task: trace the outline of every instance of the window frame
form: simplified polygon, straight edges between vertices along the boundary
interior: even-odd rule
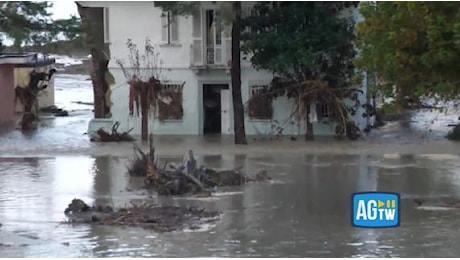
[[[168,12],[163,12],[161,16],[162,38],[162,45],[166,45],[169,46],[174,45],[178,45],[180,44],[179,37],[179,30],[178,15],[172,15],[170,11],[166,11]],[[173,26],[177,27],[176,28],[176,35],[177,33],[176,39],[173,39]],[[163,39],[163,29],[166,32],[165,39]]]
[[[104,38],[104,43],[110,43],[110,17],[109,8],[107,7],[103,7],[103,20]]]
[[[260,92],[268,89],[269,88],[269,84],[265,83],[253,82],[248,85],[248,102],[250,101],[253,96],[258,94]],[[270,103],[272,107],[272,114],[270,118],[255,117],[251,117],[251,116],[248,110],[248,119],[251,121],[270,122],[273,120],[274,115],[273,104],[273,99],[271,103]]]

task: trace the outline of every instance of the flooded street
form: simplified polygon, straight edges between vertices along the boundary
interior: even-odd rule
[[[319,139],[312,142],[296,141],[250,140],[250,146],[233,146],[233,137],[189,137],[167,136],[155,137],[155,146],[163,161],[180,162],[187,149],[194,149],[200,164],[215,168],[228,169],[240,166],[250,175],[263,167],[274,180],[270,183],[252,183],[241,187],[221,189],[212,198],[168,198],[149,195],[142,189],[143,179],[127,176],[126,165],[133,154],[132,143],[90,143],[86,134],[93,107],[75,102],[92,102],[91,83],[85,75],[58,75],[55,80],[56,90],[56,105],[69,111],[70,117],[41,117],[42,127],[33,133],[14,131],[0,135],[0,249],[3,257],[125,257],[129,256],[196,257],[224,256],[233,257],[453,257],[460,255],[460,248],[455,244],[460,238],[460,210],[436,207],[417,208],[411,199],[421,197],[439,198],[445,196],[460,197],[459,144],[442,139],[447,129],[443,126],[456,120],[455,114],[441,116],[431,113],[417,113],[409,120],[390,123],[364,141],[342,143],[332,139]],[[222,212],[220,221],[212,226],[202,226],[198,232],[188,230],[162,234],[139,228],[61,224],[65,219],[64,210],[73,198],[80,198],[91,204],[107,204],[117,207],[145,201],[162,205],[198,206]],[[360,191],[390,191],[401,193],[401,226],[393,229],[364,229],[351,227],[351,194]],[[145,150],[148,144],[138,142]]]
[[[452,257],[460,254],[456,241],[460,240],[459,227],[460,210],[427,210],[417,209],[410,198],[419,197],[460,196],[460,162],[458,156],[439,155],[329,156],[324,155],[270,156],[264,157],[240,155],[201,157],[199,162],[215,168],[229,168],[235,165],[242,166],[250,172],[264,167],[275,180],[271,183],[257,183],[234,189],[222,190],[215,197],[206,199],[177,199],[150,197],[137,189],[142,183],[142,179],[128,177],[125,168],[128,158],[104,157],[62,157],[34,159],[0,158],[0,221],[3,225],[0,231],[0,248],[3,257],[95,257],[122,256],[204,257],[208,256],[313,257],[360,257],[369,256],[392,257]],[[160,204],[197,205],[223,212],[221,221],[215,226],[203,227],[201,231],[187,232],[158,233],[138,228],[127,228],[90,225],[59,224],[65,217],[62,211],[75,196],[92,203],[106,203],[121,207],[131,201],[147,200]],[[362,229],[350,227],[350,196],[354,191],[398,191],[402,197],[402,222],[400,228],[388,229]],[[168,157],[169,162],[182,158]]]
[[[92,117],[92,112],[93,106],[77,104],[76,102],[93,102],[92,86],[91,82],[86,75],[74,75],[58,74],[55,78],[55,105],[69,112],[69,117],[56,117],[49,115],[40,115],[41,119],[40,126],[37,130],[30,133],[24,133],[20,131],[13,131],[4,135],[0,135],[0,156],[5,156],[15,154],[35,156],[38,154],[50,151],[67,151],[71,150],[76,151],[80,151],[91,147],[88,138],[83,134],[87,132],[88,123]]]

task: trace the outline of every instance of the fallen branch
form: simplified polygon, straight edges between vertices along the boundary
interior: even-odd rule
[[[125,132],[121,133],[121,134],[117,131],[120,124],[118,121],[112,126],[112,131],[113,132],[109,133],[102,128],[98,129],[96,132],[97,136],[91,139],[92,142],[114,142],[131,141],[135,141],[135,139],[130,135],[128,134],[134,129],[132,128]]]
[[[152,229],[158,232],[167,232],[177,230],[182,230],[186,228],[195,228],[202,224],[216,221],[219,214],[217,211],[207,211],[202,208],[188,207],[158,206],[148,205],[142,204],[141,206],[130,203],[134,206],[124,208],[114,209],[109,206],[96,206],[90,207],[83,201],[79,199],[74,199],[64,211],[68,219],[65,223],[75,223],[88,224],[93,223],[105,225],[121,225],[141,227]]]
[[[147,189],[151,189],[155,191],[160,195],[172,196],[193,195],[202,197],[211,195],[211,191],[217,187],[228,186],[237,186],[242,185],[248,182],[257,181],[265,181],[271,179],[267,175],[265,170],[259,171],[253,179],[237,169],[229,170],[217,171],[213,169],[205,168],[204,166],[198,167],[197,162],[193,155],[193,151],[189,150],[188,154],[188,158],[184,160],[180,166],[175,166],[169,163],[169,167],[159,167],[154,155],[155,149],[152,144],[150,148],[151,154],[144,153],[138,146],[134,146],[135,159],[131,161],[131,165],[127,167],[130,174],[136,176],[143,176],[145,184]]]

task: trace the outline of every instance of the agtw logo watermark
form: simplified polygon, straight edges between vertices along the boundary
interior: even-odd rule
[[[378,228],[383,228],[396,227],[400,225],[400,197],[398,193],[380,192],[365,192],[361,193],[356,193],[352,195],[352,224],[357,227]]]

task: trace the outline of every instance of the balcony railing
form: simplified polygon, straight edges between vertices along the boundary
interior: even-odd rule
[[[216,64],[215,59],[215,49],[213,45],[208,45],[206,49],[206,64],[208,65],[212,65]]]
[[[208,45],[204,47],[199,42],[195,42],[191,45],[190,52],[191,66],[203,66],[224,67],[228,67],[231,59],[231,45],[221,45],[217,46],[213,45]],[[229,40],[229,44],[231,43]]]

